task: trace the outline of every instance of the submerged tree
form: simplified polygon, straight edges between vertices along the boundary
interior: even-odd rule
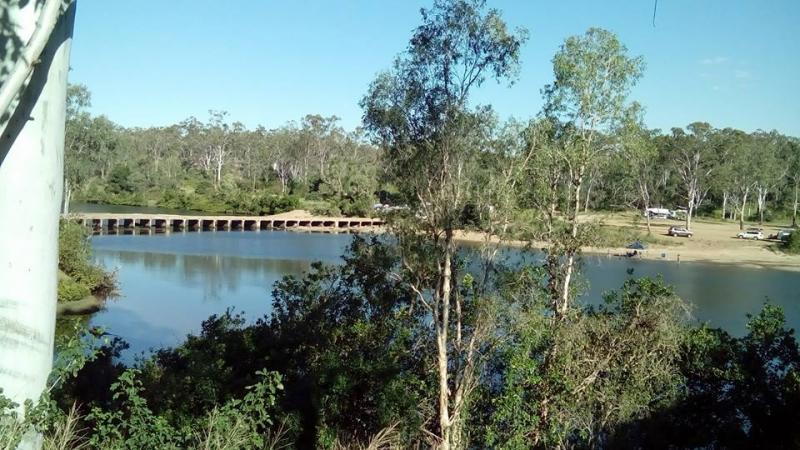
[[[434,330],[438,396],[435,434],[441,449],[463,448],[465,443],[463,426],[468,398],[475,385],[475,374],[480,343],[487,333],[476,305],[469,305],[459,291],[454,234],[466,204],[480,201],[476,191],[481,188],[473,175],[478,156],[484,147],[492,120],[488,108],[471,108],[468,102],[470,93],[490,77],[498,80],[509,79],[515,75],[524,34],[510,32],[497,10],[486,10],[484,0],[437,0],[431,10],[422,9],[422,25],[415,30],[407,51],[395,61],[392,70],[377,77],[362,102],[365,126],[386,150],[387,172],[412,207],[412,214],[391,224],[403,251],[403,280],[417,295],[417,300],[429,310]],[[490,206],[479,204],[478,209]]]

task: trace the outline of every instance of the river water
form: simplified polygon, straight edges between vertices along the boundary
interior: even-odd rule
[[[181,342],[187,333],[199,331],[201,322],[211,315],[233,308],[253,320],[270,312],[273,283],[286,275],[300,275],[315,261],[336,263],[353,236],[346,234],[326,234],[271,231],[267,232],[219,232],[96,236],[92,237],[95,260],[109,269],[116,270],[122,296],[108,302],[106,308],[92,317],[92,322],[131,343],[130,352],[137,353],[155,347],[171,346]],[[723,328],[738,336],[746,333],[746,313],[758,313],[766,298],[783,307],[790,327],[800,326],[800,273],[698,263],[680,263],[599,256],[588,256],[583,260],[582,275],[588,285],[582,301],[597,302],[605,291],[619,288],[626,278],[661,275],[665,281],[675,286],[679,295],[693,304],[693,314],[696,320]]]

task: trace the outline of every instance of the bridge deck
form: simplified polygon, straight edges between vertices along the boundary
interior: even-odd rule
[[[348,231],[358,229],[379,227],[384,225],[384,221],[379,218],[304,216],[277,215],[267,216],[217,215],[210,216],[194,215],[131,213],[74,213],[66,216],[69,220],[73,220],[98,230],[124,228],[122,229],[149,228],[178,231],[187,230],[195,231],[228,230],[241,230],[296,229]]]

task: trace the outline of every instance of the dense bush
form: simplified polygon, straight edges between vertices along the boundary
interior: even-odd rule
[[[372,213],[372,206],[373,202],[368,198],[364,197],[359,197],[354,199],[346,198],[340,199],[337,203],[338,208],[345,217],[369,217]]]
[[[58,265],[62,276],[59,276],[58,295],[59,300],[66,301],[79,300],[90,294],[101,295],[109,294],[114,290],[116,283],[114,276],[92,262],[91,257],[91,249],[88,230],[82,225],[62,219],[59,230],[59,260]]]

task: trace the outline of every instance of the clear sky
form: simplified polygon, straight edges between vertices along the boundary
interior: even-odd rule
[[[69,81],[86,84],[93,95],[92,113],[105,115],[125,126],[171,125],[192,115],[205,120],[209,109],[228,110],[231,118],[251,127],[261,124],[271,129],[310,113],[339,116],[348,130],[360,124],[361,112],[358,103],[375,75],[389,66],[395,55],[404,50],[414,27],[419,23],[419,8],[432,2],[415,0],[229,0],[147,0],[133,1],[79,0],[77,11]],[[529,118],[541,110],[541,87],[552,80],[551,58],[565,38],[597,25],[617,33],[633,55],[643,55],[648,68],[631,96],[645,105],[647,126],[665,129],[703,119],[718,127],[734,127],[746,130],[773,129],[800,137],[800,0],[659,0],[655,28],[652,23],[654,0],[488,0],[489,5],[500,9],[510,26],[527,28],[531,36],[522,53],[522,69],[517,83],[511,87],[487,83],[474,98],[476,102],[491,104],[501,117]]]

